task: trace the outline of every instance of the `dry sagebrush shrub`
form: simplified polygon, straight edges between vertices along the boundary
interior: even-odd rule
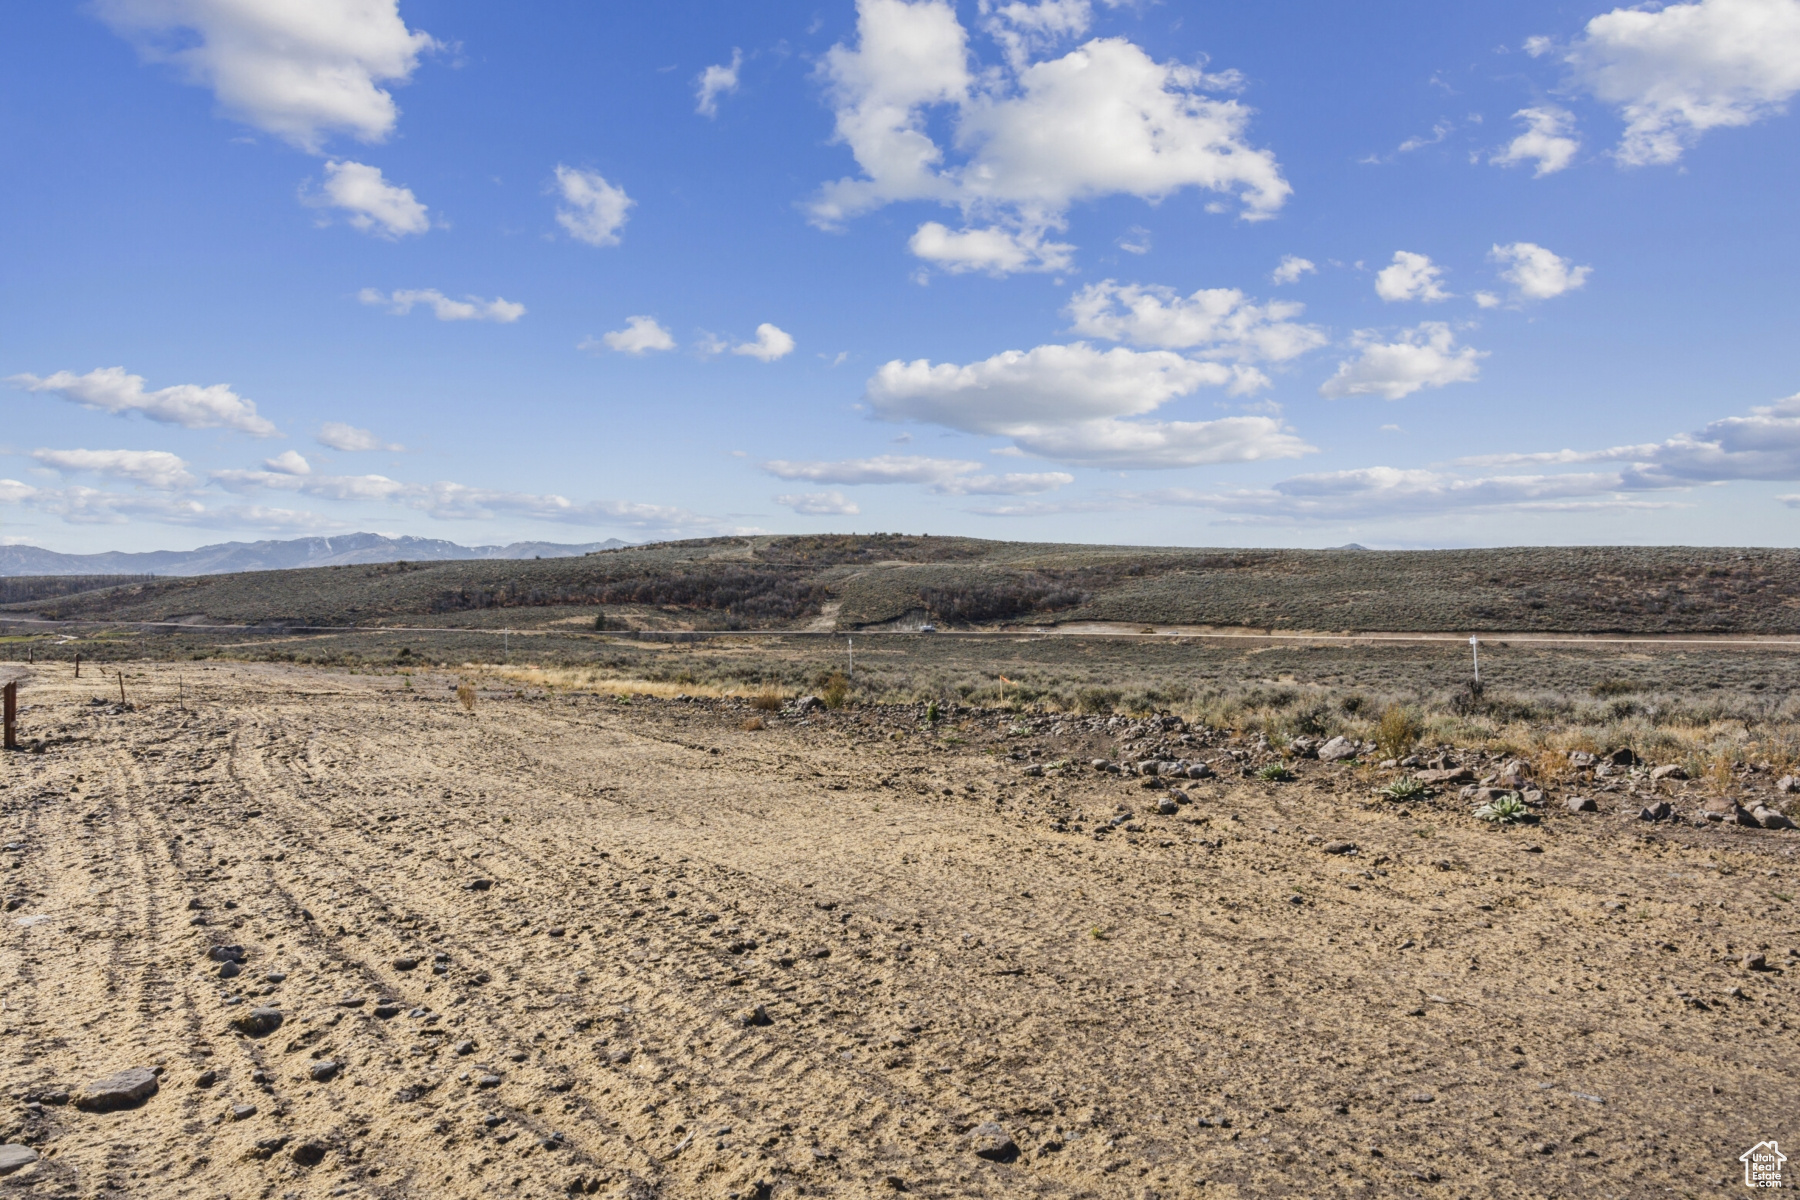
[[[1421,725],[1411,712],[1399,705],[1389,705],[1383,712],[1376,727],[1374,739],[1381,757],[1398,759],[1408,756],[1423,732]]]
[[[782,699],[779,693],[773,689],[765,689],[752,699],[751,704],[754,709],[765,712],[772,712],[779,711],[782,705]]]
[[[745,720],[740,727],[743,731],[750,732],[763,730],[766,726],[763,720],[760,716],[754,716]]]
[[[466,712],[472,713],[474,709],[476,700],[476,691],[472,684],[466,681],[460,681],[456,690],[456,697]]]

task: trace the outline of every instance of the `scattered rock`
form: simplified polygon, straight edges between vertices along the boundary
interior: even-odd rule
[[[476,1081],[478,1087],[485,1088],[497,1088],[503,1081],[499,1075],[490,1073],[479,1076]]]
[[[1637,765],[1642,761],[1630,748],[1621,748],[1611,752],[1605,756],[1607,762],[1612,766],[1627,767]]]
[[[83,1088],[75,1099],[76,1107],[85,1111],[100,1112],[114,1111],[141,1103],[157,1093],[160,1084],[155,1070],[148,1068],[131,1068],[90,1083]]]
[[[230,962],[242,962],[245,957],[245,951],[241,945],[213,945],[206,956],[212,961],[221,963]]]
[[[1643,807],[1637,815],[1642,820],[1655,822],[1669,819],[1673,814],[1673,807],[1666,802],[1660,801],[1654,804]]]
[[[1357,850],[1357,846],[1354,842],[1342,841],[1332,841],[1324,844],[1323,849],[1326,854],[1341,855],[1353,853]]]
[[[199,1073],[194,1082],[194,1086],[201,1088],[210,1088],[217,1081],[217,1073],[210,1068]]]
[[[339,1074],[342,1068],[341,1064],[332,1060],[320,1060],[312,1065],[308,1073],[312,1081],[320,1083],[329,1082]]]
[[[341,1007],[358,1008],[362,1006],[365,1002],[365,997],[350,995],[344,995],[338,1003]]]
[[[240,1031],[251,1036],[263,1036],[276,1030],[283,1022],[283,1014],[279,1009],[268,1007],[256,1007],[233,1018],[232,1025]]]
[[[1776,785],[1778,791],[1784,794],[1800,793],[1800,776],[1788,775],[1781,778]]]
[[[1166,794],[1157,801],[1157,811],[1163,815],[1173,815],[1179,812],[1179,805],[1173,794]]]
[[[219,966],[217,974],[220,979],[229,979],[237,977],[241,973],[242,969],[236,961],[226,961]]]
[[[1472,782],[1475,778],[1473,770],[1465,767],[1418,771],[1413,777],[1422,784],[1448,784]]]
[[[16,1144],[0,1145],[0,1176],[9,1175],[39,1160],[39,1155],[37,1151],[27,1146]]]
[[[1360,744],[1341,736],[1333,738],[1317,749],[1317,756],[1322,762],[1333,762],[1352,758],[1360,754]]]
[[[241,1121],[246,1120],[256,1115],[257,1109],[255,1105],[247,1104],[234,1105],[231,1111],[232,1121]]]
[[[418,961],[415,957],[409,956],[402,956],[393,960],[393,964],[394,969],[402,972],[414,970],[418,965]]]
[[[1676,764],[1665,764],[1652,770],[1650,778],[1654,781],[1668,780],[1683,781],[1689,778],[1688,774],[1683,766]]]
[[[454,1048],[454,1053],[460,1056],[465,1056],[474,1052],[476,1048],[476,1043],[472,1040],[465,1039],[455,1044]]]
[[[993,1122],[987,1122],[978,1126],[972,1133],[972,1148],[977,1156],[990,1161],[1008,1163],[1013,1161],[1019,1156],[1019,1149],[1014,1141],[1000,1124]]]
[[[469,881],[464,886],[465,890],[478,891],[486,891],[491,889],[493,885],[493,881],[485,878],[478,878]]]
[[[1436,1098],[1434,1094],[1427,1092],[1421,1092],[1408,1095],[1407,1100],[1412,1103],[1425,1104],[1434,1103]]]
[[[1755,822],[1765,829],[1791,829],[1796,828],[1795,823],[1783,814],[1775,810],[1759,805],[1751,814]]]
[[[1213,778],[1215,773],[1212,767],[1204,762],[1189,767],[1187,771],[1187,778],[1194,780],[1201,780]]]
[[[1568,760],[1573,767],[1580,768],[1588,768],[1594,766],[1597,760],[1594,754],[1582,751],[1571,751],[1568,756]]]
[[[746,1027],[755,1026],[767,1026],[772,1024],[772,1020],[766,1010],[765,1006],[759,1004],[745,1009],[736,1014],[738,1022]]]
[[[1567,810],[1572,813],[1592,813],[1598,811],[1598,805],[1592,797],[1571,797],[1564,802]]]
[[[1767,969],[1766,958],[1762,953],[1746,953],[1740,961],[1744,969],[1752,971],[1762,971]]]
[[[812,695],[807,695],[799,698],[793,704],[794,711],[803,714],[812,711],[821,709],[825,707],[819,697]]]
[[[398,1001],[384,999],[378,1002],[372,1011],[374,1016],[381,1019],[391,1019],[400,1013],[401,1007]]]
[[[1041,777],[1044,773],[1044,767],[1040,764],[1032,764],[1025,767],[1022,772],[1025,776],[1032,777]]]
[[[295,1163],[302,1166],[311,1167],[322,1161],[329,1149],[324,1142],[314,1139],[309,1139],[294,1146],[290,1153]]]

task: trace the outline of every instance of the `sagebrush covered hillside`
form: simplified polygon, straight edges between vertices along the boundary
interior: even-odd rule
[[[1015,543],[903,535],[705,538],[542,561],[483,560],[350,566],[146,581],[61,596],[42,596],[5,607],[57,617],[134,621],[183,619],[252,624],[591,625],[598,614],[619,627],[738,629],[809,627],[851,629],[930,621],[951,627],[1103,622],[1319,631],[1800,632],[1800,551],[1771,549],[1586,547],[1401,552],[1198,549]]]

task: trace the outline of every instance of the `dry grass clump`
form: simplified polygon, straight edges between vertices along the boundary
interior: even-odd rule
[[[742,731],[749,732],[761,731],[766,728],[764,720],[759,716],[754,716],[745,720],[740,727]]]
[[[1397,704],[1390,704],[1383,712],[1376,726],[1374,738],[1380,757],[1398,759],[1406,757],[1416,745],[1423,732],[1423,727],[1409,710]]]
[[[752,698],[751,704],[754,709],[764,712],[776,712],[781,709],[783,701],[780,693],[772,688],[766,688]]]
[[[476,701],[476,690],[473,685],[466,681],[459,681],[456,691],[457,699],[465,711],[473,713]]]
[[[841,709],[847,702],[850,691],[850,686],[844,674],[834,672],[826,682],[821,691],[821,700],[830,709]]]

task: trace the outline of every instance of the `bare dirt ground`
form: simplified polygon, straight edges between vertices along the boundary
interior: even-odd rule
[[[1533,829],[1483,828],[1458,804],[1376,805],[1354,771],[1307,762],[1293,784],[1235,778],[1188,785],[1189,804],[1163,817],[1137,781],[1096,773],[1030,778],[993,747],[1085,756],[1119,751],[1090,732],[1005,737],[1004,717],[953,719],[934,735],[908,710],[866,710],[746,728],[743,704],[485,695],[465,714],[447,676],[364,676],[292,667],[141,665],[123,710],[108,680],[74,682],[60,665],[25,687],[25,733],[50,744],[0,761],[5,912],[0,933],[0,1133],[44,1157],[0,1182],[0,1195],[256,1197],[734,1197],[1717,1196],[1742,1186],[1738,1155],[1762,1140],[1795,1137],[1799,833],[1623,820],[1610,793],[1596,815],[1551,814]],[[60,1101],[93,1079],[130,1067],[162,1067],[160,1091],[137,1107],[97,1114]],[[280,1009],[280,1027],[253,1037],[232,1024],[258,1005]],[[242,946],[242,974],[222,980],[214,945]],[[974,1153],[985,1122],[1001,1125],[1000,1160]],[[1091,833],[1123,804],[1138,832]]]

